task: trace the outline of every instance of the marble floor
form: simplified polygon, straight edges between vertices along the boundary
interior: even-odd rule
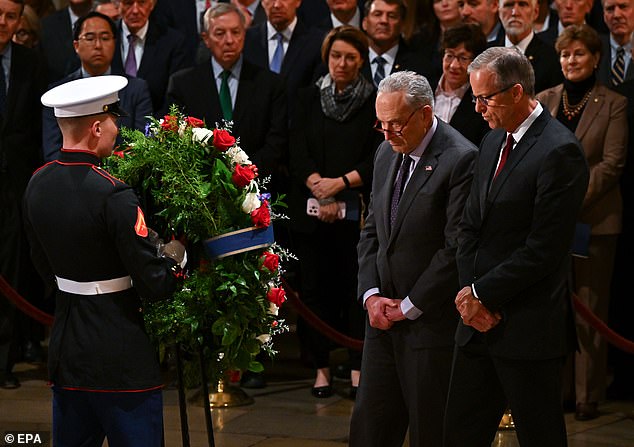
[[[212,410],[215,445],[219,447],[335,447],[347,445],[348,426],[353,404],[347,397],[349,381],[336,379],[334,383],[336,394],[329,399],[315,399],[310,395],[311,371],[299,363],[293,333],[282,336],[279,344],[280,354],[273,363],[267,363],[267,387],[259,390],[245,390],[255,401],[250,405]],[[51,412],[50,391],[47,387],[43,365],[17,364],[16,371],[23,384],[18,390],[0,390],[0,433],[26,431],[50,432]],[[573,414],[566,415],[570,447],[634,447],[634,402],[609,401],[601,405],[601,416],[596,420],[582,423],[574,420]],[[168,386],[164,392],[165,435],[167,447],[182,445],[177,390]],[[189,395],[188,413],[190,446],[209,446],[205,424],[204,413],[197,391],[193,390]],[[497,447],[519,447],[514,431],[500,431],[493,445]],[[341,350],[332,353],[334,358],[345,356],[345,351]],[[0,439],[0,446],[6,445]]]

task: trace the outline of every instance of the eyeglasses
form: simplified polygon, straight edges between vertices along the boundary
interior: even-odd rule
[[[449,64],[451,64],[454,60],[458,60],[459,64],[464,66],[465,65],[469,64],[473,59],[472,57],[463,56],[445,52],[443,56],[444,60]]]
[[[19,39],[25,39],[32,35],[36,34],[32,31],[24,29],[19,29],[15,32],[15,36]]]
[[[377,119],[373,128],[377,131],[383,134],[387,134],[396,137],[402,137],[403,135],[402,133],[405,128],[415,113],[423,107],[419,107],[414,110],[409,116],[403,125],[399,126],[398,125],[399,129],[391,130],[383,128],[383,123]],[[388,122],[386,125],[398,126]]]
[[[94,33],[89,33],[79,36],[78,40],[83,40],[87,43],[94,46],[98,40],[102,43],[108,43],[114,40],[114,35],[107,33],[105,33],[98,35]]]
[[[489,101],[495,96],[508,90],[512,88],[515,84],[511,84],[513,85],[508,86],[505,88],[491,94],[487,95],[482,95],[476,96],[472,94],[472,102],[475,104],[478,100],[482,105],[487,106],[489,105]]]

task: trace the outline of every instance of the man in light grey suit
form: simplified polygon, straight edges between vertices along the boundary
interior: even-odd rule
[[[476,153],[476,147],[450,126],[435,118],[433,111],[433,93],[426,79],[414,72],[405,71],[392,74],[380,83],[376,102],[377,128],[386,138],[376,152],[369,214],[359,242],[359,296],[368,312],[360,385],[351,421],[350,446],[401,447],[410,421],[410,446],[440,447],[445,403],[449,384],[453,339],[458,317],[453,301],[459,285],[455,257],[457,246],[458,225],[470,186]]]

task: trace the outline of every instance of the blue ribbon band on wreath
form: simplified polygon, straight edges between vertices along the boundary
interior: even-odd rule
[[[274,240],[273,224],[265,228],[250,227],[217,236],[206,240],[203,243],[205,250],[210,259],[214,260],[249,251],[267,247],[273,244]]]

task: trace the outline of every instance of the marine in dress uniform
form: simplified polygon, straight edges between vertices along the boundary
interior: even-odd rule
[[[53,391],[53,443],[57,446],[101,446],[106,436],[110,446],[160,446],[162,437],[162,384],[155,350],[144,330],[141,301],[170,298],[177,284],[175,273],[182,258],[175,256],[176,260],[157,254],[157,248],[150,240],[143,213],[133,189],[100,168],[100,160],[110,155],[118,132],[115,119],[121,112],[118,106],[118,93],[128,82],[123,76],[103,76],[72,81],[50,90],[42,98],[43,104],[54,108],[64,139],[60,159],[42,166],[31,178],[24,198],[24,211],[27,234],[32,245],[33,259],[41,275],[48,281],[55,281],[57,286],[55,319],[49,343],[49,373]]]

